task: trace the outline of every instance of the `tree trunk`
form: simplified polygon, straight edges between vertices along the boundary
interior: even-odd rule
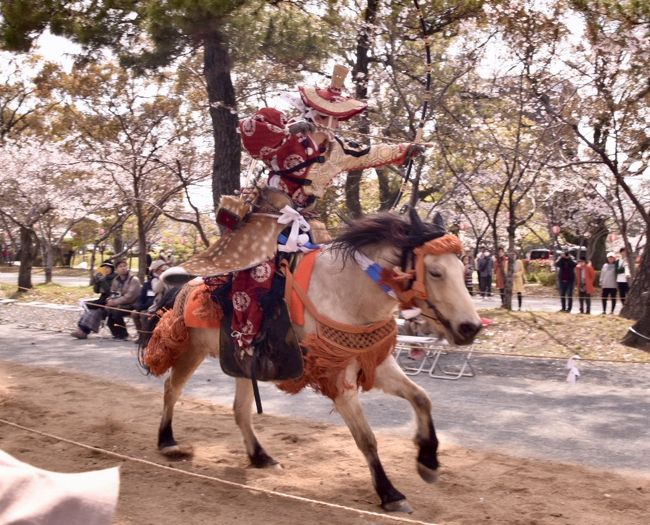
[[[357,38],[356,61],[352,71],[352,75],[355,86],[355,97],[359,100],[367,100],[368,93],[369,63],[369,51],[371,42],[369,33],[375,22],[378,6],[378,0],[368,0],[364,15],[364,23],[360,28]],[[363,170],[357,170],[348,172],[345,185],[345,197],[348,213],[352,217],[359,217],[363,214],[360,199],[360,186]],[[361,117],[361,121],[358,128],[359,132],[367,135],[370,131],[370,124],[366,112]],[[367,140],[361,139],[367,144]]]
[[[204,74],[206,81],[213,130],[214,148],[212,183],[213,201],[215,210],[217,210],[221,196],[231,194],[240,189],[240,178],[241,144],[238,129],[238,118],[235,108],[236,104],[235,93],[231,77],[231,61],[227,45],[219,31],[214,30],[204,35]]]
[[[621,316],[629,319],[640,320],[645,316],[646,320],[650,312],[650,308],[647,307],[647,297],[650,293],[650,250],[647,246],[644,250],[640,264],[638,265],[636,274],[630,285],[630,289],[624,306],[621,311]],[[650,328],[650,324],[646,324],[645,327],[641,326],[641,332],[645,334]],[[646,231],[646,240],[650,234],[650,223]]]
[[[645,292],[642,296],[645,310],[639,319],[626,334],[621,343],[627,346],[638,348],[643,350],[650,351],[650,292]]]
[[[363,213],[360,200],[360,186],[363,172],[362,170],[348,171],[345,182],[345,199],[348,217],[357,218],[361,217]]]
[[[29,289],[33,288],[31,275],[32,271],[32,266],[34,254],[34,236],[32,230],[21,225],[20,230],[20,241],[21,245],[20,260],[20,264],[18,276],[18,291],[23,292]]]
[[[43,248],[43,262],[45,279],[45,283],[48,284],[52,282],[53,276],[54,257],[53,248],[52,244],[49,242],[45,242]]]
[[[122,226],[118,226],[114,231],[113,237],[114,249],[114,258],[117,254],[121,254],[124,250],[124,243],[123,230]]]
[[[96,273],[96,262],[97,246],[96,242],[91,252],[90,263],[88,268],[89,280],[89,285],[93,285],[95,281],[94,277]]]
[[[138,237],[138,277],[141,283],[145,283],[145,277],[148,272],[147,261],[147,241],[146,237],[147,233],[142,215],[137,218],[138,226],[138,231],[137,229]]]
[[[392,172],[389,168],[383,167],[374,169],[378,177],[379,195],[380,204],[379,207],[379,211],[386,211],[391,209],[399,191],[399,185],[395,188],[391,187],[391,182],[392,178],[391,176]]]

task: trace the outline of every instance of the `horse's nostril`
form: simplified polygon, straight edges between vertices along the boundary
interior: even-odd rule
[[[460,335],[467,339],[473,338],[477,334],[481,328],[481,324],[477,324],[467,322],[459,324],[458,331]]]

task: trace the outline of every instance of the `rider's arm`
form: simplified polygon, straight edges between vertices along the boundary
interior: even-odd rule
[[[409,155],[413,153],[415,145],[407,143],[391,144],[375,144],[370,146],[360,145],[352,141],[337,140],[334,146],[333,156],[338,151],[336,158],[337,164],[341,171],[361,170],[367,168],[388,165],[398,165],[403,164],[408,160]]]

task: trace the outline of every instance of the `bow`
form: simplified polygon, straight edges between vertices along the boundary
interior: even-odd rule
[[[426,76],[424,92],[422,98],[422,105],[420,118],[414,138],[414,143],[417,144],[422,142],[424,127],[427,117],[429,102],[432,98],[431,92],[432,74],[431,49],[431,30],[424,17],[424,14],[418,0],[413,0],[418,16],[421,28],[421,32],[425,47],[426,63]],[[405,188],[409,181],[413,163],[413,157],[409,158],[401,186],[397,196],[394,202],[393,207],[397,205],[403,196]]]

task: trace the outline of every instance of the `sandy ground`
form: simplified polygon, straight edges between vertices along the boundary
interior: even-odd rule
[[[0,361],[0,418],[74,441],[194,473],[381,514],[366,466],[346,428],[266,415],[254,417],[259,438],[270,453],[284,465],[282,470],[250,469],[229,408],[184,398],[177,406],[175,429],[178,440],[194,446],[194,457],[173,462],[157,453],[154,446],[162,399],[159,395],[120,384],[47,368],[38,368]],[[378,440],[384,465],[395,486],[406,495],[416,512],[401,517],[422,522],[456,524],[497,523],[504,524],[645,524],[650,503],[650,478],[630,477],[560,463],[530,460],[440,445],[442,467],[438,483],[429,486],[415,474],[415,445],[402,438],[380,434]],[[389,517],[363,515],[347,510],[260,493],[116,457],[0,423],[0,448],[22,460],[51,471],[74,472],[121,465],[121,491],[114,524],[194,524],[265,523],[271,525],[299,523],[392,523]]]

